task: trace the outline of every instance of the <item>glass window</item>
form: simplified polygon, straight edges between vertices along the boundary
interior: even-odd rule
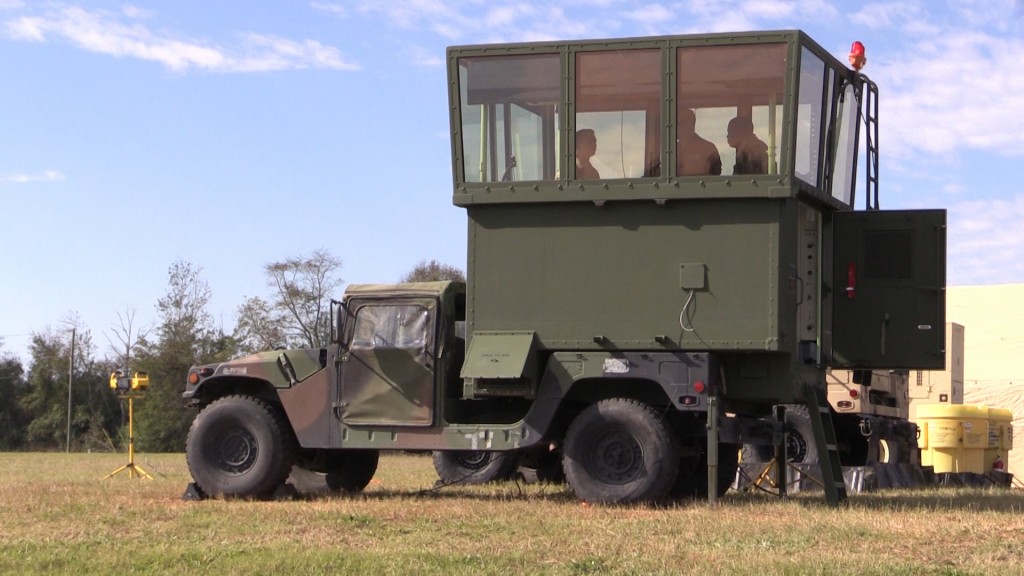
[[[733,46],[707,46],[680,48],[677,53],[678,80],[676,173],[681,176],[711,174],[775,174],[779,172],[778,163],[783,121],[782,110],[786,63],[786,44],[762,44]],[[694,112],[696,140],[688,133],[689,111]],[[713,158],[715,150],[720,154],[718,159]]]
[[[662,92],[661,56],[659,50],[626,50],[578,53],[576,59],[576,168],[574,174],[577,179],[617,179],[660,175],[661,141],[661,112]]]
[[[834,165],[832,169],[834,175],[831,184],[831,193],[833,197],[848,205],[852,205],[854,193],[857,144],[858,106],[854,86],[850,84],[845,84],[836,113],[838,125]]]
[[[352,345],[352,349],[390,348],[409,349],[422,349],[427,343],[429,324],[429,313],[424,307],[413,305],[367,305],[360,308],[357,312]]]
[[[822,60],[805,48],[802,53],[797,116],[796,152],[794,169],[795,175],[815,187],[819,186],[819,177],[821,169],[820,160],[822,148],[822,128],[825,117],[822,113],[822,105],[825,86],[825,66]]]
[[[558,171],[557,133],[559,104],[562,100],[560,87],[561,67],[559,54],[459,58],[462,143],[462,174],[464,182],[482,182],[554,179]]]

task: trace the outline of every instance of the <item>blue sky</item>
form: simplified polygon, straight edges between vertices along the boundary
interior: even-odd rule
[[[39,2],[0,0],[0,317],[0,351],[23,356],[32,331],[61,330],[72,314],[91,331],[100,355],[106,354],[119,315],[135,309],[137,325],[157,322],[156,302],[166,290],[168,267],[179,258],[199,266],[214,295],[209,312],[228,331],[235,325],[235,309],[247,296],[266,295],[263,264],[325,248],[344,261],[340,276],[347,282],[394,282],[420,261],[432,259],[465,268],[465,214],[452,205],[444,49],[452,44],[799,28],[843,60],[853,39],[867,45],[867,73],[880,87],[881,204],[883,208],[942,207],[949,209],[949,284],[1024,283],[1024,183],[1016,176],[1024,154],[1024,38],[1024,6],[1020,0],[939,0],[872,3],[825,0],[709,0],[649,2],[616,0],[509,1],[497,0],[284,1],[274,2],[231,1]]]

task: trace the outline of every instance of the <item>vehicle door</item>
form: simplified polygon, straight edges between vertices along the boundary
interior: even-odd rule
[[[839,212],[834,214],[834,245],[832,311],[833,342],[830,366],[857,369],[883,368],[890,369],[943,369],[945,360],[945,334],[946,210],[904,210]]]
[[[434,378],[437,301],[429,299],[404,299],[400,300],[354,302],[350,309],[354,321],[349,322],[347,353],[342,355],[338,414],[345,425],[430,426],[434,419]]]

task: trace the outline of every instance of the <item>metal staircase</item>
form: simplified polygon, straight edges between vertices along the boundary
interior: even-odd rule
[[[825,386],[807,386],[806,395],[808,410],[818,452],[822,476],[822,482],[827,502],[832,506],[836,506],[847,501],[847,492],[844,480],[830,408]]]

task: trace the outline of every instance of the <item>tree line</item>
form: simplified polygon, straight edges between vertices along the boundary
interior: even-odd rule
[[[156,303],[158,318],[155,326],[137,326],[133,308],[117,314],[118,323],[106,334],[110,351],[101,357],[90,329],[76,316],[66,318],[67,329],[47,329],[31,334],[28,365],[0,347],[0,451],[111,451],[123,449],[127,442],[127,407],[109,387],[109,377],[116,369],[149,374],[150,388],[135,405],[135,446],[141,452],[182,452],[188,429],[197,411],[184,408],[181,397],[188,369],[194,365],[223,361],[262,350],[278,348],[318,348],[327,345],[330,331],[330,299],[340,297],[342,261],[323,249],[312,253],[266,264],[264,270],[269,295],[248,297],[236,308],[236,324],[230,332],[216,325],[208,309],[212,293],[197,265],[181,260],[169,266],[166,292]],[[399,281],[466,280],[462,270],[433,260],[419,263]]]

